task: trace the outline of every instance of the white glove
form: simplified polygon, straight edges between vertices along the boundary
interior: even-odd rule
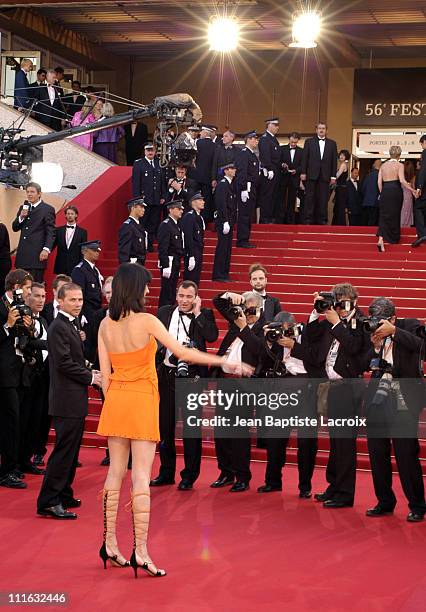
[[[268,170],[267,176],[268,180],[272,180],[274,177],[274,171],[270,170],[269,172]]]
[[[167,267],[169,268],[163,268],[162,272],[162,276],[165,278],[170,278],[171,274],[171,267]]]
[[[264,168],[262,169],[264,177],[266,178],[268,176],[268,172],[267,168]]]
[[[230,226],[228,222],[224,222],[223,227],[223,234],[226,235],[230,232]]]
[[[188,271],[192,271],[195,267],[195,257],[190,257],[188,263]]]
[[[241,194],[241,199],[243,203],[247,202],[249,198],[249,194],[248,191],[242,191]]]
[[[130,257],[130,263],[137,263],[137,259],[136,257],[132,257],[131,259]]]

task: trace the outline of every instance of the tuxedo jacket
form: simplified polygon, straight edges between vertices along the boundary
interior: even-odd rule
[[[61,120],[67,118],[66,112],[62,97],[63,89],[57,86],[54,86],[55,97],[53,105],[51,104],[47,85],[43,85],[35,89],[35,93],[34,96],[37,100],[34,108],[35,112],[35,119],[53,130],[58,131],[61,129]]]
[[[263,314],[266,321],[269,322],[273,321],[274,317],[282,310],[280,300],[277,298],[270,295],[266,294],[266,296],[262,296],[263,298]]]
[[[54,246],[56,230],[55,225],[55,209],[50,205],[42,201],[37,206],[21,223],[19,219],[23,206],[22,204],[19,208],[18,213],[12,224],[13,231],[17,232],[21,232],[16,254],[15,267],[27,270],[46,268],[47,261],[40,261],[39,256],[44,247],[47,247],[51,252]]]
[[[228,318],[227,313],[229,306],[228,300],[221,298],[221,294],[213,298],[213,303],[222,316],[229,322],[229,328],[227,333],[222,341],[218,351],[219,356],[225,355],[228,349],[237,337],[244,343],[241,352],[242,361],[252,366],[257,367],[261,358],[264,347],[264,332],[263,328],[266,323],[263,313],[251,329],[247,326],[242,330],[231,320]]]
[[[354,185],[350,179],[346,183],[346,189],[347,201],[346,206],[350,214],[357,215],[362,215],[362,196],[359,181],[357,184],[359,189],[356,189]]]
[[[195,194],[197,190],[197,186],[196,182],[192,179],[187,177],[181,185],[180,189],[176,190],[170,186],[167,191],[166,203],[172,201],[179,199],[183,201],[185,210],[187,210],[190,208],[189,199]]]
[[[325,146],[322,160],[320,154],[319,140],[317,136],[307,139],[304,146],[301,166],[302,174],[307,174],[307,180],[320,180],[329,182],[331,178],[336,176],[337,170],[337,146],[335,141],[327,138],[325,140]]]
[[[195,168],[191,172],[191,178],[194,178],[199,183],[205,185],[211,185],[213,164],[216,152],[216,145],[211,138],[199,138],[197,141],[197,151],[195,164]]]
[[[54,318],[54,306],[53,301],[51,302],[46,303],[41,313],[41,315],[46,322],[49,327],[52,322],[53,322]]]
[[[340,343],[334,368],[335,372],[343,378],[356,378],[362,375],[365,370],[365,355],[369,351],[371,344],[369,334],[364,331],[360,318],[364,317],[362,311],[357,308],[353,318],[356,322],[356,326],[353,329],[351,321],[348,325],[341,321],[334,327],[326,319],[322,320],[318,319],[307,324],[306,331],[308,342],[316,349],[318,364],[322,370],[322,375],[327,378],[325,366],[328,354],[334,339],[337,339]]]
[[[220,172],[221,167],[229,163],[234,163],[236,159],[239,149],[236,145],[231,144],[226,147],[222,144],[216,145],[214,153],[212,167],[211,179],[216,181],[223,176]]]
[[[81,418],[87,416],[88,394],[87,387],[91,384],[92,374],[85,364],[85,359],[83,351],[83,345],[79,333],[73,324],[60,312],[48,329],[49,368],[50,372],[49,403],[49,415],[72,418]]]
[[[66,225],[60,227],[56,228],[55,247],[56,245],[57,250],[54,268],[54,272],[57,274],[65,274],[70,276],[73,269],[82,259],[80,244],[87,241],[87,230],[77,225],[73,235],[69,248],[67,247],[66,240]]]
[[[292,162],[291,157],[291,152],[290,145],[288,144],[280,147],[281,151],[281,163],[287,163],[289,170],[296,170],[296,173],[293,175],[289,173],[282,169],[283,177],[292,181],[298,188],[300,180],[300,176],[302,169],[302,165],[303,149],[297,145],[295,148],[294,158]]]

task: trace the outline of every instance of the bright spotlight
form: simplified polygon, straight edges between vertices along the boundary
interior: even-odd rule
[[[236,20],[226,17],[216,17],[210,22],[208,30],[208,39],[210,47],[210,50],[224,53],[232,51],[237,48],[239,39],[239,27]]]
[[[293,42],[288,46],[299,48],[313,48],[317,46],[316,39],[319,35],[321,27],[321,17],[319,13],[312,11],[299,13],[293,16],[293,25],[292,32]]]

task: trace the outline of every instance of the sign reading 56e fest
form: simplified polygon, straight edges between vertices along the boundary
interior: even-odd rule
[[[389,69],[356,69],[354,77],[353,125],[366,126],[426,126],[426,68],[391,68]]]

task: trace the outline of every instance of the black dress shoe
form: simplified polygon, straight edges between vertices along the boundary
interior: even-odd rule
[[[265,485],[258,487],[257,492],[260,493],[267,493],[277,491],[282,491],[282,486],[273,485],[269,484],[265,484]]]
[[[28,485],[20,479],[13,473],[9,473],[11,474],[8,474],[0,480],[0,486],[17,489],[23,489],[27,488]]]
[[[44,517],[62,520],[70,520],[77,519],[77,514],[70,512],[63,507],[61,503],[57,505],[46,508],[38,509],[37,514]]]
[[[22,471],[27,474],[38,475],[43,475],[47,472],[43,469],[41,469],[34,465],[30,465],[26,466],[23,466]]]
[[[313,496],[312,495],[311,491],[300,491],[299,494],[299,498],[304,499],[309,499]]]
[[[83,467],[82,466],[82,463],[79,461],[77,461],[76,467],[79,468]]]
[[[236,245],[238,248],[242,248],[249,249],[256,248],[256,245],[252,243],[248,242],[244,242],[238,243],[237,241]]]
[[[190,490],[193,488],[193,484],[188,480],[182,479],[177,488],[179,490],[185,491],[186,490]]]
[[[62,502],[62,505],[64,509],[75,508],[79,507],[82,505],[82,501],[80,499],[76,498],[71,498],[73,499],[66,500]]]
[[[353,503],[340,501],[332,499],[324,501],[323,506],[325,508],[332,508],[334,509],[348,507],[353,507]]]
[[[154,487],[157,486],[171,485],[175,484],[175,480],[173,479],[167,478],[163,476],[160,475],[150,481],[150,486]]]
[[[418,238],[410,245],[413,247],[419,247],[422,243],[426,241],[426,236]]]
[[[424,513],[410,512],[407,517],[407,521],[410,522],[420,522],[424,520]]]
[[[319,502],[324,502],[331,499],[331,498],[327,492],[322,492],[324,493],[318,493],[314,494],[314,499]]]
[[[366,510],[366,516],[371,517],[377,517],[382,516],[389,515],[393,514],[393,509],[391,509],[387,510],[386,508],[382,508],[379,504],[374,507]]]
[[[100,465],[103,466],[109,466],[110,464],[110,460],[109,456],[105,456],[101,462]]]
[[[45,464],[43,457],[43,455],[39,454],[35,454],[33,458],[33,462],[32,463],[37,466],[44,466]]]
[[[217,480],[213,482],[210,486],[212,488],[220,488],[225,486],[232,485],[234,482],[234,477],[232,476],[223,475],[221,474]]]
[[[241,481],[236,481],[233,485],[230,490],[230,492],[243,492],[249,489],[249,484]]]
[[[25,478],[25,475],[23,471],[17,468],[11,473],[14,475],[19,479],[22,480]]]

